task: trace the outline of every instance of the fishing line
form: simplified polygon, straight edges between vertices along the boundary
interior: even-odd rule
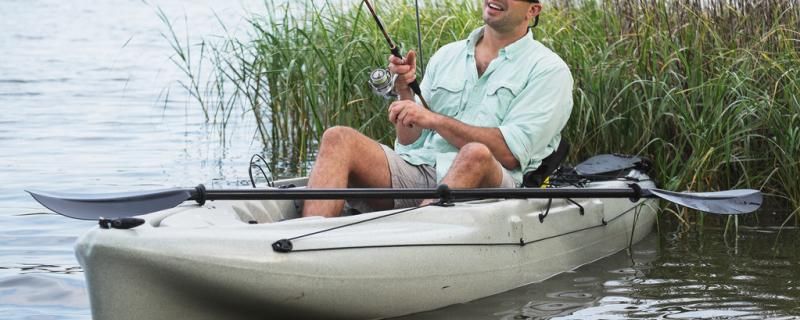
[[[423,54],[422,41],[421,34],[420,17],[420,13],[418,0],[415,0],[415,4],[416,22],[417,33],[418,51],[417,56],[420,62],[420,69],[422,74],[424,75],[424,68],[425,64]]]
[[[640,213],[641,213],[641,205],[639,205],[635,211],[634,216],[634,221],[632,225],[630,238],[628,248],[631,248],[633,244],[633,241],[635,233],[636,225],[638,221]]]

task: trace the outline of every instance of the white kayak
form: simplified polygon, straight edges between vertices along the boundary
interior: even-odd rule
[[[363,319],[392,317],[429,310],[486,297],[545,279],[615,253],[637,242],[650,232],[656,218],[657,199],[609,199],[508,199],[488,199],[456,203],[449,207],[432,206],[408,210],[394,210],[331,218],[310,217],[301,219],[293,200],[212,201],[202,206],[186,205],[144,216],[146,224],[128,230],[94,228],[81,237],[76,245],[76,253],[86,275],[94,319],[194,319],[334,318]],[[582,188],[628,188],[625,179],[588,183]],[[645,175],[635,170],[629,174],[643,189],[656,187]],[[291,252],[278,252],[271,246],[282,238],[291,240]],[[302,186],[306,180],[281,181]]]

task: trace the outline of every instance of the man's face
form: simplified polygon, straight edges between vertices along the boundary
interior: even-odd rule
[[[533,6],[539,6],[539,4],[535,4],[522,0],[484,0],[484,4],[483,19],[486,24],[496,30],[503,32],[510,31],[520,27],[520,25],[527,25],[534,12],[538,13],[538,9],[532,9]]]

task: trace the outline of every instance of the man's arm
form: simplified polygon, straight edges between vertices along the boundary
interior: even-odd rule
[[[507,145],[501,131],[497,128],[480,127],[469,125],[457,120],[428,110],[412,101],[402,100],[393,103],[389,108],[390,120],[399,127],[407,127],[413,125],[415,129],[429,129],[435,131],[453,146],[459,149],[469,142],[478,142],[487,146],[498,161],[507,169],[512,170],[517,168],[520,164]],[[415,140],[411,140],[405,145]]]
[[[437,119],[432,129],[436,132],[452,145],[459,149],[469,142],[478,142],[487,146],[490,150],[495,158],[500,162],[502,166],[509,170],[514,170],[520,166],[519,162],[512,153],[507,145],[503,136],[499,128],[480,127],[469,125],[455,119],[437,114]]]

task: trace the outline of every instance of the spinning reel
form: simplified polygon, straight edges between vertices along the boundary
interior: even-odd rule
[[[368,82],[370,86],[374,93],[387,99],[396,99],[397,95],[394,91],[394,85],[398,75],[390,73],[387,69],[378,68],[370,73]]]

